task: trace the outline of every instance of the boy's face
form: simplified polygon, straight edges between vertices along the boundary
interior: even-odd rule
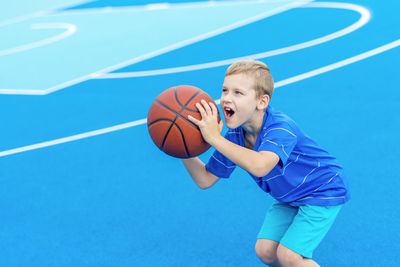
[[[254,88],[254,83],[253,78],[245,74],[240,73],[227,76],[225,78],[222,89],[222,93],[220,102],[225,117],[226,127],[233,129],[242,126],[251,126],[254,120],[254,114],[260,107],[260,98],[256,98],[256,92]]]

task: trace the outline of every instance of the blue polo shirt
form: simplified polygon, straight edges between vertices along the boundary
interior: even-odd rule
[[[292,205],[301,205],[332,206],[342,204],[351,199],[342,166],[339,165],[336,159],[300,130],[293,120],[284,114],[268,106],[264,116],[263,123],[255,144],[253,150],[258,151],[271,151],[277,154],[280,159],[279,163],[264,177],[257,177],[249,173],[260,188],[269,194],[278,201]],[[218,177],[223,178],[229,178],[229,177],[237,165],[216,150],[206,165],[206,169]],[[236,144],[245,147],[243,128],[239,127],[235,129],[229,129],[225,136],[225,138]]]

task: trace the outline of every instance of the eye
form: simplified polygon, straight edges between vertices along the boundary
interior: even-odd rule
[[[222,92],[227,92],[227,89],[223,88],[222,87]]]
[[[235,94],[239,95],[243,95],[242,92],[238,91],[235,91]]]

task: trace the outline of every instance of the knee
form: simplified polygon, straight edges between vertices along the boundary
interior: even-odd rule
[[[289,249],[282,245],[279,245],[278,249],[277,247],[277,257],[280,263],[284,266],[289,266],[287,267],[294,266],[299,266],[299,263],[301,263],[303,259],[303,257],[295,252]]]
[[[260,260],[266,264],[271,264],[276,262],[277,260],[277,248],[278,244],[277,242],[264,239],[259,239],[256,243],[255,247],[255,251]]]

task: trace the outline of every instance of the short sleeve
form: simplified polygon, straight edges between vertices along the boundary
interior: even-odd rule
[[[229,178],[236,166],[236,164],[223,155],[223,154],[216,150],[210,158],[207,164],[206,165],[206,169],[216,176],[220,178]],[[228,131],[225,135],[225,138],[234,143],[239,144],[240,132],[236,129],[237,130],[232,130]]]
[[[216,176],[220,178],[229,178],[236,166],[236,164],[231,161],[226,157],[224,155],[217,151],[215,151],[211,157],[206,165],[206,169]]]
[[[270,151],[276,153],[280,158],[281,166],[285,165],[289,157],[297,143],[297,137],[294,133],[289,127],[285,127],[279,126],[277,127],[272,127],[267,129],[263,135],[261,143],[257,151]]]

